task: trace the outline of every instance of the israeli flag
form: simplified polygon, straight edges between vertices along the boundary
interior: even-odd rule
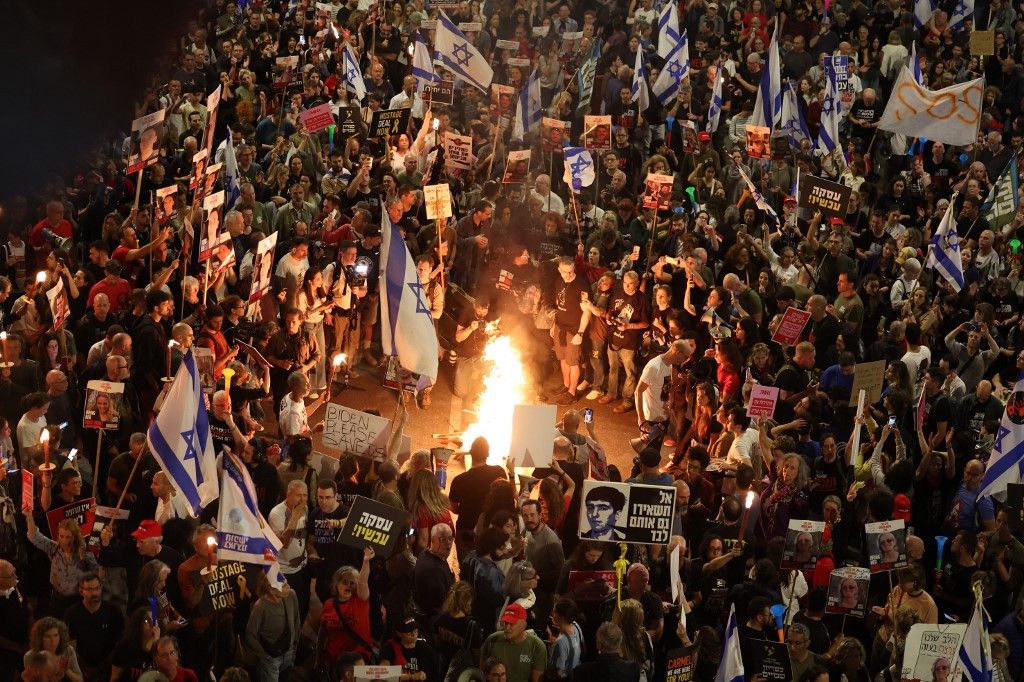
[[[412,63],[410,73],[417,79],[417,92],[422,94],[424,88],[427,84],[439,81],[441,79],[435,73],[433,67],[433,62],[430,49],[423,35],[418,30],[414,34],[414,50]]]
[[[716,72],[715,82],[713,86],[706,128],[707,132],[713,134],[718,128],[723,105],[722,94],[722,90],[724,79],[721,71],[722,67],[721,60],[717,61],[715,74]]]
[[[367,91],[359,65],[359,61],[356,57],[350,45],[346,43],[343,49],[343,58],[344,82],[346,91],[353,93],[360,102],[365,98]]]
[[[643,58],[643,50],[638,47],[634,68],[634,72],[633,81],[631,87],[631,102],[638,102],[639,108],[640,115],[649,108],[650,102],[647,80],[647,73]]]
[[[988,624],[987,619],[980,596],[980,589],[977,589],[974,610],[959,652],[959,666],[964,677],[970,682],[991,682],[993,678],[993,673]]]
[[[836,86],[834,74],[826,77],[826,87],[822,107],[817,147],[823,155],[827,156],[833,152],[839,145],[840,100]]]
[[[912,41],[912,45],[909,60],[909,65],[914,79],[917,84],[924,86],[923,77],[920,65],[920,61],[916,49],[916,41]]]
[[[226,207],[230,209],[240,197],[240,175],[238,170],[236,154],[233,146],[232,135],[230,128],[228,128],[224,160],[224,181],[226,192]]]
[[[745,183],[748,191],[759,209],[763,210],[775,224],[779,224],[778,215],[754,184],[742,166],[734,161],[735,166]]]
[[[955,220],[953,214],[953,208],[955,201],[955,194],[931,240],[928,258],[926,263],[927,267],[934,269],[946,279],[958,293],[962,290],[965,282]]]
[[[541,99],[541,89],[538,71],[535,69],[521,90],[516,106],[516,115],[512,135],[512,140],[522,140],[525,134],[535,128],[541,121],[543,114],[543,109]]]
[[[380,252],[380,282],[381,330],[383,353],[397,357],[402,368],[436,382],[438,366],[438,343],[433,320],[409,250],[397,226],[393,225],[386,209],[382,213],[382,242]]]
[[[949,18],[949,27],[956,30],[964,21],[967,18],[973,17],[975,6],[975,0],[958,0]]]
[[[684,30],[674,48],[669,55],[653,86],[653,91],[655,96],[663,106],[667,106],[670,101],[679,91],[681,80],[689,75],[690,64],[689,57],[687,32]]]
[[[190,348],[185,354],[161,409],[148,430],[147,441],[151,452],[165,474],[186,502],[192,516],[198,517],[202,508],[218,497],[217,472],[207,410],[202,394],[199,374],[193,352]]]
[[[934,7],[931,0],[914,0],[914,26],[919,29],[929,22],[934,12]]]
[[[679,40],[680,36],[678,29],[679,25],[678,9],[675,0],[670,0],[662,8],[659,14],[658,23],[658,37],[657,54],[664,59],[667,59],[669,55],[675,48]]]
[[[1005,492],[1009,483],[1021,483],[1024,479],[1024,379],[1017,382],[1008,400],[987,465],[978,495],[979,499],[984,496],[994,496],[1001,500],[1005,497]]]
[[[781,79],[781,62],[776,32],[772,37],[768,50],[755,103],[754,111],[748,124],[773,129],[781,117],[782,98]]]
[[[563,149],[564,161],[564,169],[563,180],[575,191],[579,191],[582,187],[589,186],[594,183],[596,177],[593,159],[589,151],[582,147],[568,147]]]
[[[443,65],[462,80],[486,93],[493,78],[493,70],[488,62],[450,19],[444,11],[440,10],[437,20],[435,38],[436,55]]]
[[[801,147],[801,142],[805,139],[810,140],[811,136],[799,106],[796,92],[788,80],[783,87],[783,94],[779,128],[773,137],[786,137],[790,145],[798,149]]]
[[[259,511],[255,487],[246,466],[230,452],[225,451],[220,460],[221,470],[221,495],[217,527],[218,559],[264,565],[277,564],[277,556],[282,546],[281,542]]]
[[[745,677],[744,668],[742,661],[735,604],[733,604],[730,609],[725,635],[725,639],[720,662],[716,673],[715,682],[743,682]]]

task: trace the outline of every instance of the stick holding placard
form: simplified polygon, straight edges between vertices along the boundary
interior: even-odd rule
[[[857,410],[855,416],[854,430],[849,465],[854,466],[860,465],[860,457],[859,452],[861,436],[861,425],[859,420],[863,414],[866,397],[866,391],[862,388],[858,393],[858,399]]]

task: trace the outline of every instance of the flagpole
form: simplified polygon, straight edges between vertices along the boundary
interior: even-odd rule
[[[499,118],[499,122],[495,124],[495,133],[492,145],[492,151],[488,169],[487,177],[485,179],[489,180],[492,174],[494,162],[497,152],[497,147],[498,137],[500,133],[500,116]]]
[[[150,196],[150,221],[151,221],[149,238],[151,242],[155,239],[154,230],[156,226],[155,211],[155,200],[154,193],[151,189]],[[153,281],[153,257],[151,253],[147,258],[149,262],[149,275],[150,285]]]
[[[97,497],[99,473],[101,469],[100,465],[102,452],[102,438],[104,430],[102,427],[98,429],[96,454],[95,463],[95,469],[93,474],[92,489],[92,493],[93,499]]]
[[[144,446],[143,450],[136,459],[122,490],[111,519],[111,527],[116,521],[120,510],[136,473],[140,465],[148,450],[148,446]]]

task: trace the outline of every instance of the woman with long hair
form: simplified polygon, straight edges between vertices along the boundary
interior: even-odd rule
[[[808,508],[808,465],[800,455],[790,452],[773,462],[768,455],[764,456],[770,480],[769,486],[761,493],[760,536],[766,538],[786,535],[790,519],[802,519]]]
[[[25,516],[29,541],[48,556],[50,567],[50,581],[53,589],[50,600],[49,613],[63,614],[64,610],[79,600],[78,585],[80,580],[84,575],[96,572],[99,567],[95,555],[87,551],[79,525],[74,519],[65,519],[57,525],[57,541],[44,536],[36,526],[32,510],[24,506],[23,511]]]
[[[612,622],[620,627],[623,633],[622,657],[639,665],[642,673],[646,675],[646,679],[650,679],[653,672],[653,659],[654,655],[653,644],[645,627],[645,620],[643,608],[640,602],[634,599],[623,599],[620,604],[619,609],[613,613]]]
[[[306,436],[298,436],[290,445],[288,449],[288,461],[280,463],[277,468],[278,473],[281,480],[282,490],[286,490],[289,484],[295,480],[300,480],[306,483],[309,500],[315,500],[318,481],[318,473],[309,461],[312,454],[312,440]]]
[[[477,652],[482,643],[480,627],[471,618],[474,593],[471,583],[461,580],[452,585],[446,597],[433,627],[436,637],[440,672],[445,673],[463,651],[469,651],[468,661],[475,661],[479,659]]]
[[[714,385],[709,382],[702,382],[696,386],[693,407],[693,416],[687,431],[679,441],[672,462],[672,466],[677,468],[694,441],[703,447],[707,448],[714,434],[713,426],[716,422],[716,414],[718,410],[719,402]]]
[[[184,626],[180,616],[168,598],[166,590],[167,580],[171,572],[170,566],[158,559],[152,559],[142,566],[138,577],[133,601],[130,606],[129,611],[139,607],[151,607],[150,599],[155,599],[157,606],[157,624],[163,632],[169,634]]]
[[[745,365],[741,351],[733,339],[722,339],[717,343],[713,353],[717,364],[716,377],[716,382],[720,389],[722,403],[739,400],[742,383],[741,373]]]
[[[451,513],[451,505],[447,496],[440,487],[434,475],[429,470],[419,470],[412,476],[407,501],[407,507],[412,516],[412,527],[415,531],[415,541],[412,552],[417,555],[429,545],[430,528],[442,522],[451,527],[453,534],[455,525]]]
[[[316,267],[310,267],[304,274],[302,284],[297,297],[296,304],[303,318],[304,329],[317,343],[320,349],[326,349],[324,330],[324,315],[333,308],[334,303],[325,287],[322,271]],[[312,400],[316,400],[320,393],[327,391],[327,353],[322,352],[316,365],[310,372],[310,384],[313,390],[307,397]]]
[[[577,621],[580,617],[579,609],[571,599],[560,599],[555,602],[551,615],[551,626],[547,628],[549,650],[548,667],[549,677],[556,679],[569,679],[572,675],[572,670],[580,663],[583,651],[584,633]]]
[[[111,655],[111,682],[131,682],[137,678],[135,673],[146,668],[152,660],[156,643],[161,636],[160,626],[153,622],[150,607],[140,607],[131,612],[126,619],[121,639],[115,646]]]
[[[480,515],[476,521],[474,529],[474,533],[479,536],[485,528],[491,525],[492,518],[497,512],[504,510],[512,514],[518,514],[518,507],[515,486],[509,481],[502,477],[491,482],[485,496],[483,505]]]
[[[70,638],[67,625],[62,621],[54,617],[46,616],[36,621],[32,626],[29,637],[29,650],[24,656],[26,665],[30,656],[38,652],[47,652],[56,657],[59,670],[64,675],[61,679],[70,682],[83,682],[84,678],[78,662],[76,651],[70,643]]]

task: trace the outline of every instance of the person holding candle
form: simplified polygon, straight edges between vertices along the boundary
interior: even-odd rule
[[[41,435],[45,428],[47,423],[45,415],[50,406],[50,396],[41,392],[27,394],[22,400],[22,404],[25,411],[18,423],[16,429],[19,452],[24,460],[31,455],[42,452]]]

